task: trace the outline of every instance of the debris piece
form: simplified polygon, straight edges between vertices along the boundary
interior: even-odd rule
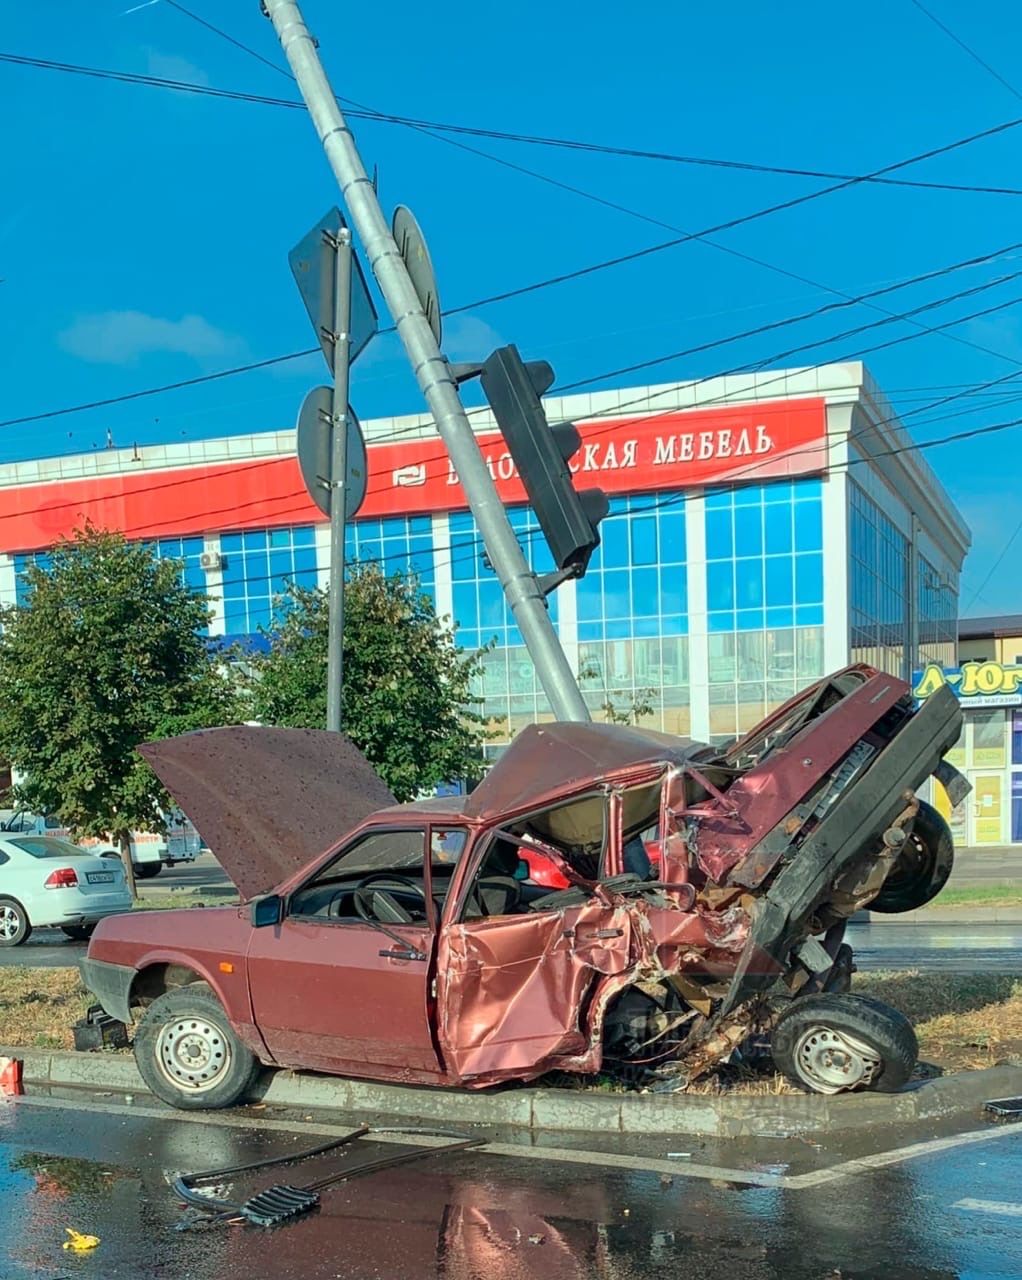
[[[63,1249],[78,1252],[84,1252],[96,1248],[101,1242],[99,1237],[81,1233],[69,1227],[64,1229],[70,1238],[63,1243]]]
[[[23,1062],[19,1059],[7,1057],[0,1057],[0,1093],[9,1096],[16,1096],[23,1094],[22,1076]]]
[[[676,1159],[680,1160],[692,1158],[692,1152],[667,1152],[667,1159]]]
[[[673,1186],[674,1182],[673,1176],[668,1174],[660,1174],[660,1185],[665,1188]]]
[[[538,1233],[528,1236],[529,1243],[536,1245],[542,1244],[545,1240],[545,1235]]]
[[[84,1018],[75,1023],[73,1027],[74,1049],[83,1052],[94,1052],[106,1049],[124,1048],[128,1046],[129,1038],[126,1024],[107,1014],[98,1003],[89,1007]]]
[[[1009,1123],[1022,1121],[1022,1097],[988,1100],[983,1108],[983,1115],[997,1123]]]
[[[260,1226],[269,1227],[309,1212],[319,1205],[320,1197],[317,1192],[288,1185],[276,1185],[254,1195],[241,1207],[241,1215],[250,1222]]]

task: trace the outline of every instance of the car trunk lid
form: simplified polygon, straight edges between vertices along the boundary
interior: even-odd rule
[[[318,730],[236,726],[195,732],[141,746],[139,750],[196,828],[246,900],[273,888],[313,858],[338,842],[346,833],[378,809],[395,803],[395,798],[361,752],[344,735]]]

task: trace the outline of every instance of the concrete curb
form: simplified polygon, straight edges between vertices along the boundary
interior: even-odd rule
[[[863,1094],[847,1096],[791,1095],[748,1097],[587,1093],[552,1089],[515,1089],[475,1092],[381,1084],[309,1073],[265,1072],[249,1099],[301,1108],[325,1108],[363,1115],[379,1115],[453,1124],[482,1124],[540,1131],[615,1132],[626,1134],[682,1134],[722,1137],[784,1137],[799,1133],[832,1133],[943,1117],[977,1109],[990,1098],[1022,1095],[1022,1067],[1002,1066],[925,1081],[898,1094]],[[0,1056],[16,1056],[24,1062],[23,1077],[27,1084],[102,1088],[135,1094],[148,1092],[131,1056],[0,1047]]]
[[[871,927],[890,925],[928,926],[954,924],[994,924],[1022,926],[1022,907],[943,907],[935,906],[921,909],[911,913],[893,915],[863,911],[851,917],[853,923],[867,924]]]

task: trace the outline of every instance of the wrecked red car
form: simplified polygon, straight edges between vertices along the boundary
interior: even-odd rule
[[[896,1089],[911,1076],[918,1052],[912,1027],[891,1008],[847,993],[853,965],[843,930],[855,910],[906,911],[934,898],[950,875],[953,853],[948,826],[915,792],[934,773],[957,804],[969,786],[942,758],[958,739],[962,713],[950,690],[940,690],[916,711],[906,683],[862,665],[847,668],[801,693],[746,736],[723,749],[618,725],[557,723],[524,729],[471,795],[398,805],[360,753],[341,736],[315,731],[239,727],[203,731],[143,747],[141,751],[239,886],[245,905],[124,915],[100,923],[81,968],[107,1013],[126,1022],[138,1017],[133,1050],[151,1091],[178,1108],[227,1107],[246,1093],[261,1063],[412,1083],[476,1088],[550,1074],[617,1072],[674,1089],[765,1036],[777,1067],[809,1090]]]

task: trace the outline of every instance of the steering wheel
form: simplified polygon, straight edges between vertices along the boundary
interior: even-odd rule
[[[374,884],[378,886],[378,891],[386,894],[388,890],[395,889],[411,893],[421,899],[423,916],[427,916],[427,898],[423,887],[409,878],[386,872],[372,873],[363,878],[354,890],[353,903],[357,914],[368,922],[382,922],[372,909],[372,895],[368,892]],[[389,923],[409,923],[398,918],[387,921]],[[400,906],[392,899],[395,907]]]

